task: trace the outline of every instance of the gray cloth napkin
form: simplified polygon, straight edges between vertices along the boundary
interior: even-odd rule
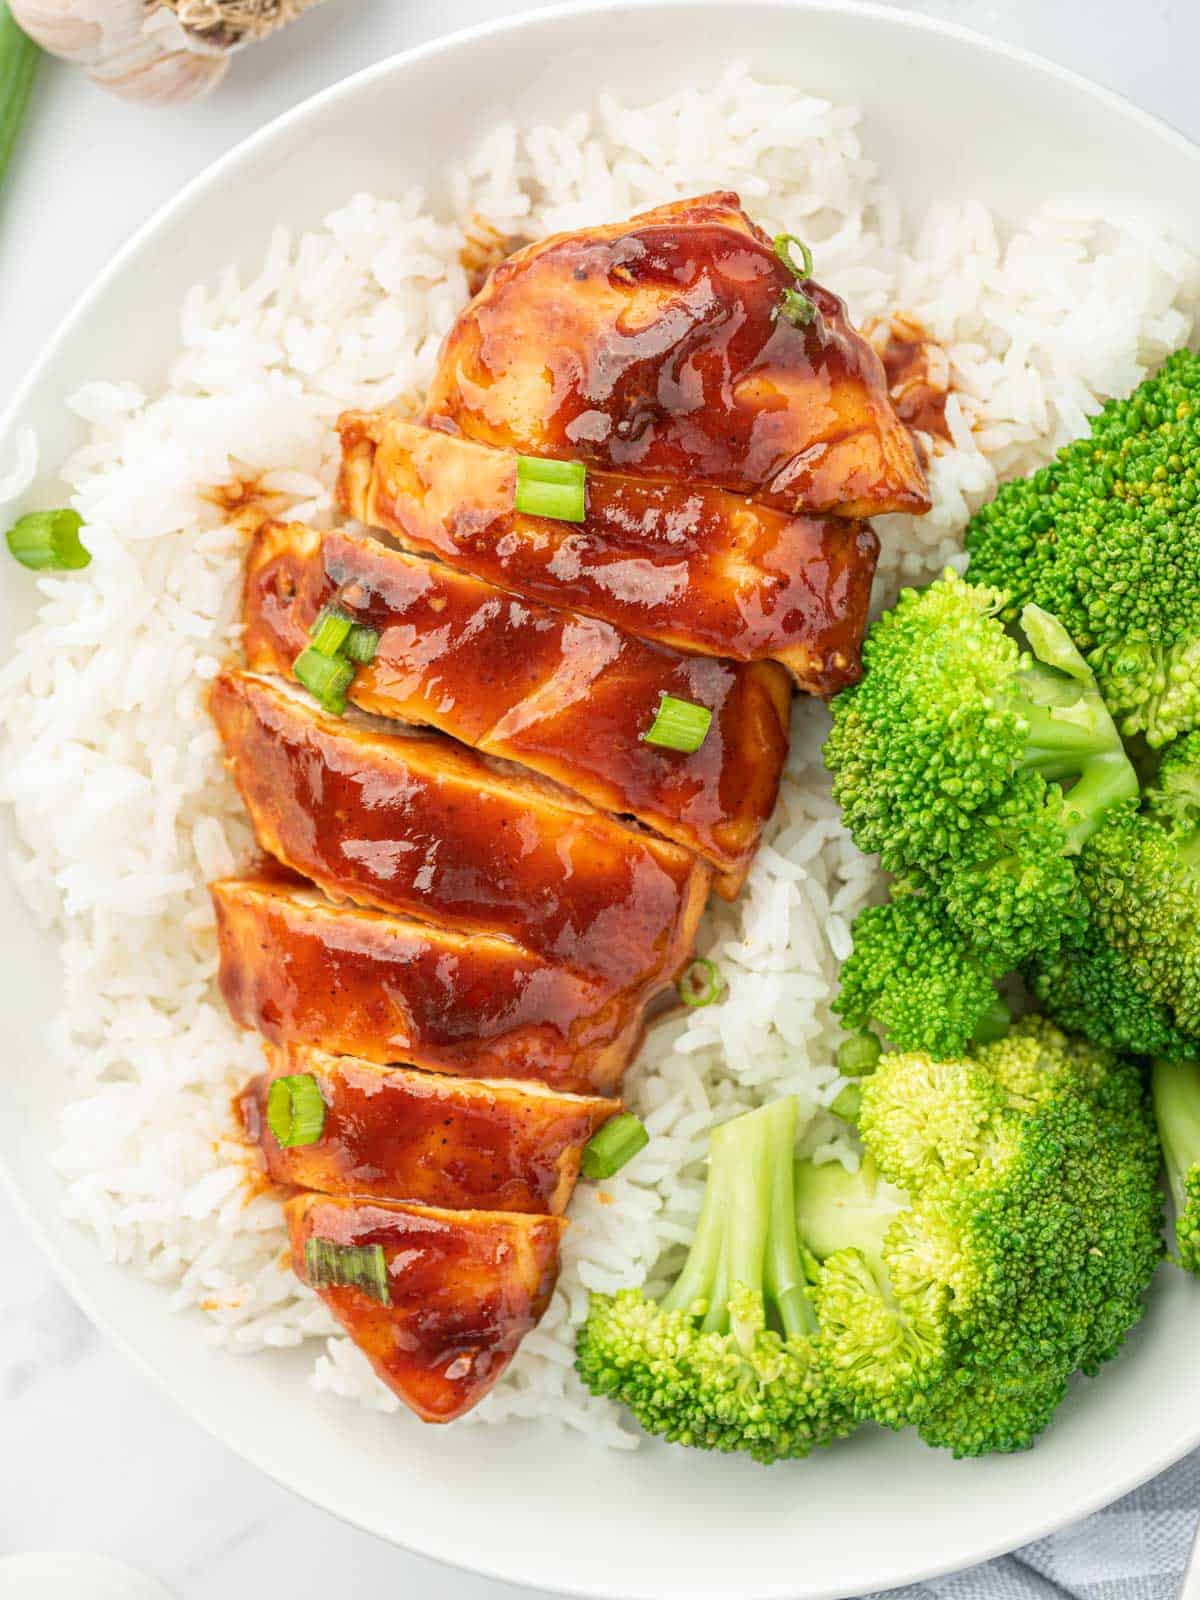
[[[1200,1505],[1200,1452],[1196,1452],[1147,1484],[1094,1515],[1007,1556],[966,1571],[877,1595],[871,1600],[1177,1600],[1188,1560]]]

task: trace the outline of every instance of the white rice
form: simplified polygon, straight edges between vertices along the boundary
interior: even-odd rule
[[[244,1156],[232,1135],[228,1096],[259,1062],[256,1041],[232,1028],[213,985],[217,949],[205,883],[243,860],[252,842],[201,700],[206,685],[235,646],[241,539],[203,492],[236,476],[263,473],[303,518],[328,523],[336,449],[331,423],[342,407],[380,405],[427,382],[439,343],[469,291],[459,255],[472,216],[528,235],[620,217],[674,197],[728,185],[768,229],[797,232],[814,246],[820,278],[845,296],[858,321],[899,310],[915,316],[948,350],[955,388],[948,414],[956,442],[933,458],[934,511],[925,519],[883,518],[879,601],[958,558],[963,521],[1004,475],[1029,471],[1192,334],[1199,265],[1157,230],[1053,202],[1007,229],[978,204],[936,207],[915,223],[901,215],[860,144],[857,112],[782,86],[757,83],[735,67],[716,86],[634,109],[605,98],[561,127],[496,128],[454,182],[452,210],[434,215],[417,190],[392,199],[357,194],[313,233],[276,232],[258,277],[193,288],[181,309],[181,349],[160,392],[97,380],[71,397],[89,439],[64,468],[95,559],[86,574],[39,578],[39,617],[0,676],[7,721],[0,750],[0,796],[13,807],[22,842],[10,865],[36,916],[62,934],[64,1003],[56,1034],[72,1089],[57,1156],[66,1211],[95,1232],[99,1248],[167,1285],[176,1305],[201,1307],[212,1339],[248,1353],[314,1338],[314,1384],[391,1410],[398,1407],[317,1301],[281,1263],[286,1240],[275,1200],[244,1197]],[[655,1137],[626,1175],[577,1192],[561,1282],[546,1318],[474,1421],[550,1416],[616,1445],[632,1443],[613,1408],[584,1394],[570,1367],[588,1291],[661,1278],[689,1237],[700,1201],[707,1133],[715,1121],[782,1092],[796,1092],[812,1113],[805,1140],[824,1159],[857,1159],[821,1109],[841,1086],[832,1063],[839,1030],[829,1008],[855,912],[879,892],[878,873],[842,831],[819,758],[826,712],[800,700],[783,800],[740,903],[711,911],[700,940],[729,983],[721,1003],[658,1023],[628,1081],[628,1097]],[[37,453],[27,437],[0,488],[15,496],[33,474]]]

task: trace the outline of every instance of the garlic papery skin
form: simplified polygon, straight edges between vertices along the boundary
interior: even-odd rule
[[[91,67],[111,54],[130,48],[139,39],[146,16],[145,0],[10,0],[10,10],[24,31],[51,54]]]
[[[154,39],[144,39],[135,47],[93,67],[89,75],[98,83],[125,99],[155,105],[181,103],[205,93],[222,79],[229,67],[228,55],[201,54],[187,47],[167,53]]]
[[[96,81],[125,98],[155,105],[187,101],[213,87],[226,73],[229,55],[294,20],[318,0],[10,0],[10,8],[21,27],[46,50],[86,67]]]
[[[149,104],[162,105],[187,101],[211,89],[224,75],[228,67],[228,56],[193,40],[169,6],[143,5],[140,29],[132,41],[91,64],[90,73],[94,80],[124,98]]]

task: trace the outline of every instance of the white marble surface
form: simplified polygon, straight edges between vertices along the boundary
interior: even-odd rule
[[[399,1595],[431,1600],[503,1600],[521,1591],[436,1566],[396,1551],[306,1505],[246,1466],[180,1414],[95,1331],[61,1288],[0,1194],[0,1556],[20,1550],[100,1551],[158,1575],[183,1600],[233,1600],[267,1591],[299,1600],[335,1592],[363,1600]],[[66,67],[45,71],[14,174],[0,204],[0,386],[9,389],[81,289],[125,237],[187,178],[270,117],[359,67],[443,32],[516,9],[504,0],[334,0],[278,40],[238,62],[226,85],[207,103],[158,114],[120,106]],[[1041,52],[1119,90],[1200,140],[1195,64],[1200,55],[1200,8],[1194,0],[924,0],[919,8]],[[24,1600],[4,1587],[2,1600]]]

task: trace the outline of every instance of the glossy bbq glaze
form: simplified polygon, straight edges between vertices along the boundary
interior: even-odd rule
[[[387,1269],[388,1305],[356,1287],[328,1286],[316,1290],[391,1390],[426,1422],[449,1422],[478,1404],[507,1367],[521,1341],[543,1316],[557,1279],[560,1241],[565,1224],[559,1218],[364,1202],[305,1193],[285,1205],[294,1271],[306,1282],[305,1247],[310,1236],[359,1248],[381,1247]]]
[[[437,728],[471,746],[518,763],[583,795],[603,810],[629,814],[704,857],[722,871],[721,892],[735,894],[775,804],[787,748],[790,689],[786,673],[775,663],[736,664],[686,655],[623,635],[608,624],[514,598],[471,577],[344,532],[322,534],[294,524],[266,526],[253,541],[248,557],[244,604],[246,656],[251,670],[289,675],[319,609],[331,600],[381,634],[375,661],[356,673],[350,696],[364,710]],[[643,742],[665,692],[712,709],[713,725],[698,752],[687,755]]]
[[[346,905],[335,906],[308,889],[266,879],[221,880],[211,886],[220,948],[219,983],[233,1019],[277,1044],[306,1044],[383,1063],[401,1061],[458,1075],[530,1078],[579,1093],[614,1093],[639,1035],[641,1006],[637,994],[607,990],[598,982],[545,960],[504,938],[463,934]]]
[[[773,658],[788,667],[800,688],[826,696],[856,680],[879,542],[867,525],[835,517],[792,516],[711,486],[590,470],[586,482],[586,520],[578,525],[516,511],[516,452],[451,436],[388,414],[347,413],[340,423],[344,459],[338,487],[343,508],[350,516],[391,533],[408,549],[429,553],[515,593],[584,612],[638,635],[685,650],[746,661]]]
[[[457,1078],[402,1066],[390,1067],[298,1046],[285,1050],[267,1045],[268,1070],[248,1083],[237,1101],[243,1125],[261,1152],[266,1174],[273,1182],[329,1193],[408,1201],[445,1208],[559,1214],[565,1209],[577,1179],[584,1145],[604,1122],[621,1109],[620,1101],[558,1093],[534,1084]],[[314,1143],[284,1147],[277,1142],[267,1121],[267,1096],[276,1078],[307,1073],[315,1079],[326,1108],[321,1136]]]
[[[802,284],[819,313],[806,328],[778,315],[781,296],[796,281],[730,192],[661,207],[621,223],[547,238],[512,255],[499,265],[450,331],[427,400],[425,420],[466,436],[541,456],[568,457],[621,471],[705,482],[770,500],[781,509],[860,516],[929,509],[927,489],[911,438],[892,410],[881,360],[848,321],[841,300],[812,281]]]
[[[709,868],[679,846],[617,821],[558,788],[463,747],[437,734],[387,731],[327,715],[300,689],[244,673],[225,673],[212,686],[210,705],[259,842],[268,852],[336,897],[433,921],[442,927],[511,936],[529,950],[598,978],[612,991],[630,988],[647,997],[671,981],[688,958],[712,877]]]
[[[922,325],[908,317],[896,315],[890,319],[885,340],[880,350],[892,401],[898,416],[910,427],[947,442],[953,441],[946,413],[951,376],[949,359],[944,348],[932,340]]]

